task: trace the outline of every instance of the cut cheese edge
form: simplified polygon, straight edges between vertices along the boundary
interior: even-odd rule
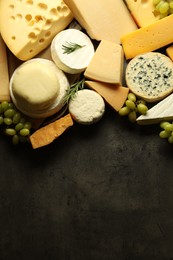
[[[38,0],[32,1],[21,1],[5,0],[1,0],[0,7],[0,23],[1,33],[4,40],[6,44],[11,51],[18,59],[23,60],[27,60],[33,57],[47,47],[51,42],[53,38],[57,33],[66,28],[68,24],[72,21],[73,17],[71,12],[65,3],[61,0],[48,0],[42,1]]]
[[[169,56],[172,61],[173,61],[173,45],[170,45],[170,46],[166,48],[166,52],[168,56]]]
[[[157,124],[161,122],[162,121],[169,120],[167,121],[173,120],[173,94],[170,95],[158,103],[150,109],[148,110],[146,115],[142,115],[137,118],[137,123],[141,125],[146,125]]]
[[[124,55],[123,51],[122,46],[113,42],[102,40],[98,46],[95,53],[84,74],[85,77],[96,81],[99,81],[107,83],[116,84],[120,84],[122,83],[122,79],[124,60]]]
[[[6,47],[0,33],[0,102],[3,101],[10,101],[9,81],[9,76],[8,67],[7,56]]]
[[[51,44],[51,55],[52,59],[58,67],[67,73],[74,74],[80,73],[84,71],[90,62],[94,54],[94,48],[93,44],[88,36],[84,33],[76,29],[66,29],[57,34],[53,40]],[[80,47],[70,53],[66,53],[66,48],[70,48],[72,46],[77,44]]]
[[[126,59],[130,59],[140,54],[147,52],[153,51],[163,47],[173,42],[173,35],[172,31],[173,25],[173,15],[170,15],[166,17],[147,26],[141,28],[131,33],[125,35],[121,37],[121,40]]]
[[[73,121],[70,114],[68,114],[63,117],[45,126],[40,128],[37,130],[32,134],[31,134],[29,138],[33,149],[36,149],[47,145],[51,143],[60,136],[70,127],[73,125]]]
[[[95,1],[87,0],[63,0],[68,6],[71,10],[74,16],[79,23],[87,32],[90,37],[99,41],[104,39],[105,40],[112,41],[120,44],[120,37],[124,34],[131,32],[137,29],[137,25],[136,25],[127,8],[125,4],[122,0],[93,0]]]
[[[155,7],[153,3],[153,0],[142,1],[140,0],[125,0],[126,5],[127,4],[129,11],[130,9],[131,14],[139,27],[143,27],[149,25],[154,22],[159,20],[160,18],[160,14],[155,11]]]
[[[129,88],[121,86],[110,84],[98,82],[92,81],[85,81],[86,86],[94,90],[100,94],[104,99],[115,111],[119,111],[123,106],[127,97],[129,92]]]

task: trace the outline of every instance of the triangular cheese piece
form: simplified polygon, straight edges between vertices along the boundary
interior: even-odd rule
[[[110,84],[99,82],[89,81],[85,81],[86,86],[87,86],[92,89],[99,93],[105,100],[114,110],[119,111],[124,104],[129,92],[129,88],[117,85]]]
[[[141,125],[147,125],[160,123],[162,121],[169,120],[167,121],[173,120],[173,94],[170,95],[158,103],[150,109],[148,110],[146,115],[142,115],[137,118],[137,123]]]

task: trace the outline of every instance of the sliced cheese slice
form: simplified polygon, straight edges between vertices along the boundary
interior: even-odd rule
[[[124,54],[121,45],[109,41],[103,40],[102,40],[99,45],[93,57],[86,70],[84,74],[85,77],[94,80],[108,83],[117,84],[121,84],[122,82],[123,67],[124,61]]]
[[[160,17],[159,13],[155,11],[155,7],[153,3],[153,0],[147,0],[143,1],[139,0],[125,0],[126,5],[127,4],[129,11],[130,9],[131,14],[139,27],[143,27],[149,25],[154,22],[160,19]]]
[[[84,71],[90,62],[94,54],[94,48],[93,44],[88,36],[84,33],[76,29],[66,29],[57,34],[53,40],[51,46],[51,53],[52,59],[58,67],[67,73],[74,74],[80,73]]]
[[[1,0],[0,5],[0,23],[1,33],[3,38],[5,42],[8,47],[16,57],[22,60],[27,60],[33,57],[47,47],[51,42],[53,38],[57,33],[66,28],[68,24],[72,21],[73,17],[71,12],[65,3],[61,0],[46,0],[42,1],[38,0],[33,1],[29,0],[25,1]]]
[[[99,93],[105,100],[114,110],[119,111],[124,104],[129,92],[129,88],[121,86],[117,86],[117,85],[103,83],[99,82],[89,81],[85,81],[86,86],[87,86],[92,89]]]
[[[95,1],[87,0],[63,0],[68,6],[71,10],[74,16],[78,21],[83,28],[85,28],[90,37],[97,40],[106,40],[115,42],[120,44],[120,37],[124,34],[131,32],[137,29],[137,25],[136,25],[127,8],[125,4],[122,0],[93,0]]]
[[[7,56],[6,47],[0,33],[0,102],[3,101],[10,101],[9,81],[9,75],[8,71]]]
[[[124,51],[126,59],[130,59],[136,56],[137,55],[147,52],[153,51],[165,46],[173,42],[173,35],[172,31],[173,25],[173,15],[170,15],[166,17],[147,26],[141,28],[135,31],[125,35],[121,37],[122,44]]]
[[[168,120],[168,121],[173,120],[173,94],[170,95],[158,103],[150,109],[148,110],[146,115],[142,115],[137,118],[137,123],[141,125],[147,125],[160,123],[161,121]]]

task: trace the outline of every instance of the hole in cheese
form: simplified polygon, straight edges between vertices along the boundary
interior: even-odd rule
[[[47,5],[43,3],[39,3],[38,6],[40,9],[47,10],[48,6]]]
[[[27,14],[25,17],[26,21],[29,22],[32,20],[32,15],[31,14]]]
[[[28,5],[33,5],[33,1],[31,0],[27,0],[26,3]]]
[[[9,5],[9,7],[10,9],[14,9],[14,5],[10,4],[12,5]]]

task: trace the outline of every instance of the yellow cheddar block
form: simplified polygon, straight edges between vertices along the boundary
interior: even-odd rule
[[[129,92],[129,88],[117,85],[109,84],[100,82],[90,81],[85,81],[86,86],[87,86],[92,89],[99,93],[105,100],[114,110],[119,111],[122,107],[124,104]]]
[[[121,37],[121,40],[125,55],[126,59],[130,59],[136,56],[137,55],[147,52],[153,51],[163,47],[173,42],[173,35],[172,31],[173,25],[173,15],[170,15],[166,17],[147,26],[141,28],[135,31],[125,35]]]
[[[167,49],[166,47],[166,52],[167,54],[171,59],[173,62],[173,45],[170,45]]]
[[[34,149],[42,147],[48,145],[65,132],[69,127],[73,125],[73,121],[70,114],[68,114],[63,117],[45,126],[40,128],[33,133],[30,137],[30,141],[33,148]]]
[[[9,83],[9,76],[8,69],[7,56],[6,47],[2,38],[0,34],[0,101],[10,101]]]

